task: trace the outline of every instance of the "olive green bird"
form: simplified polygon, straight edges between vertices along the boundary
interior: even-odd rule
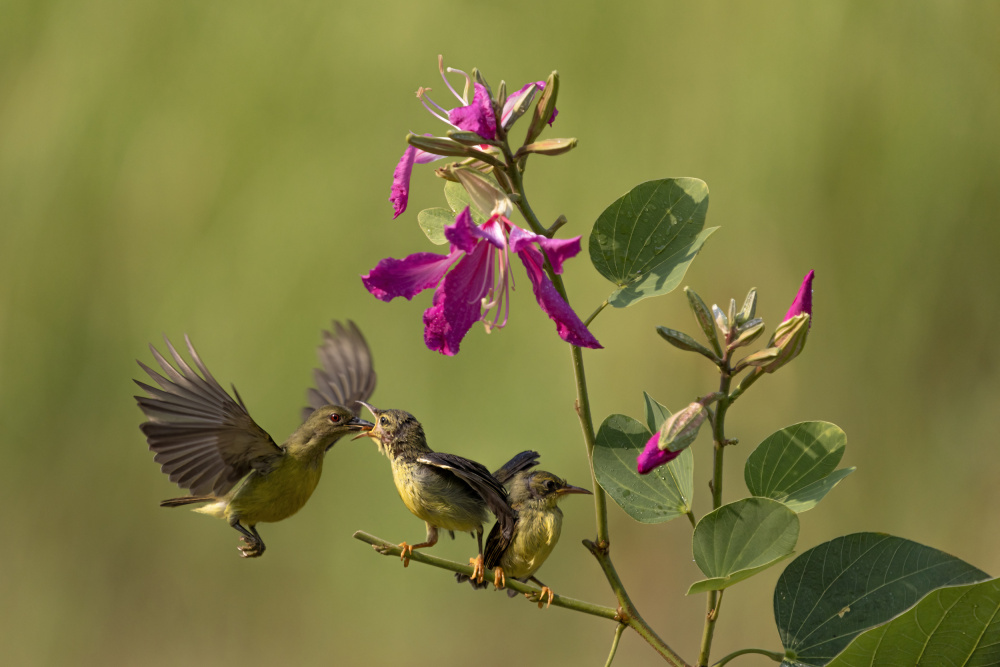
[[[225,519],[242,535],[241,557],[260,557],[266,549],[255,525],[287,519],[304,506],[319,482],[325,453],[343,436],[370,428],[373,424],[358,418],[359,402],[370,397],[377,381],[369,348],[353,321],[344,326],[334,321],[334,333],[323,331],[324,341],[317,350],[322,367],[314,372],[318,387],[307,392],[311,408],[304,409],[304,422],[280,447],[251,417],[234,385],[235,401],[215,380],[185,335],[188,350],[201,376],[189,365],[165,337],[174,366],[150,344],[152,354],[166,375],[162,375],[141,362],[137,362],[160,388],[136,381],[149,395],[134,397],[149,420],[140,425],[157,462],[173,482],[190,491],[190,495],[161,501],[161,507],[172,507],[205,502],[194,511]]]
[[[525,583],[530,580],[541,587],[541,592],[525,594],[531,599],[538,601],[539,609],[547,597],[549,606],[554,598],[554,592],[534,575],[551,553],[560,537],[563,513],[556,503],[568,494],[592,494],[588,490],[567,484],[565,480],[549,472],[540,470],[510,472],[502,468],[493,474],[500,481],[510,484],[509,501],[517,516],[512,534],[508,539],[499,523],[494,526],[487,539],[485,550],[485,567],[494,571],[494,588],[503,588],[508,577]],[[472,581],[474,588],[482,588],[488,584]],[[469,579],[463,575],[455,574],[460,583]],[[508,596],[516,596],[516,591],[508,590]]]
[[[374,425],[367,434],[377,442],[378,448],[390,460],[395,486],[405,506],[426,524],[426,540],[413,546],[404,541],[399,546],[404,566],[408,566],[410,556],[414,550],[433,546],[437,543],[439,529],[449,530],[453,537],[455,531],[476,533],[479,549],[477,557],[470,560],[474,579],[481,582],[484,574],[483,543],[483,525],[488,518],[488,509],[497,519],[497,531],[502,535],[511,535],[516,517],[508,502],[506,488],[479,463],[456,455],[431,451],[429,447],[421,424],[410,414],[401,410],[380,410],[362,402],[374,414]],[[519,454],[504,466],[515,472],[536,464],[537,452],[526,451]]]

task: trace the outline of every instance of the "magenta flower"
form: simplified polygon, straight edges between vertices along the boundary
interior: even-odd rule
[[[427,94],[431,90],[427,88],[418,89],[417,96],[432,115],[455,129],[476,133],[490,142],[496,138],[496,120],[487,89],[479,83],[474,83],[465,72],[449,67],[446,72],[460,74],[465,77],[465,85],[462,94],[458,93],[447,79],[442,57],[439,55],[439,71],[446,86],[461,104],[457,107],[446,109],[432,100]],[[445,157],[408,146],[395,168],[389,201],[394,205],[394,219],[405,211],[408,201],[409,186],[413,165],[428,163]],[[527,84],[506,99],[501,115],[501,122],[505,124],[520,96],[533,86],[541,90],[546,86],[544,81]],[[554,110],[549,122],[550,126],[559,112]],[[482,150],[489,150],[489,145],[481,145]],[[469,97],[470,87],[473,93],[471,101]]]
[[[482,321],[488,331],[505,326],[508,318],[510,290],[514,288],[509,257],[513,253],[520,258],[526,269],[538,304],[556,324],[558,335],[572,345],[591,348],[602,347],[571,308],[559,294],[543,269],[546,257],[556,273],[561,273],[564,261],[580,253],[580,237],[569,239],[549,239],[513,225],[505,216],[496,213],[480,226],[474,225],[468,206],[457,216],[454,224],[445,227],[445,235],[450,243],[450,254],[416,253],[402,259],[386,258],[362,278],[365,287],[380,300],[389,301],[398,296],[410,299],[423,290],[436,288],[432,304],[424,313],[425,343],[429,349],[451,356],[458,352],[460,343],[475,322]]]
[[[810,325],[811,327],[812,304],[812,285],[814,277],[814,270],[810,270],[804,279],[795,298],[785,316],[783,322],[803,313],[810,315]]]
[[[643,450],[637,458],[637,470],[639,474],[646,474],[679,456],[682,450],[678,451],[661,450],[658,445],[659,444],[660,434],[657,432],[648,440]]]

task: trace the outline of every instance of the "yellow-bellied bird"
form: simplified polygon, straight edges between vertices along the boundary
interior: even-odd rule
[[[414,546],[404,542],[399,545],[404,566],[408,565],[409,557],[413,550],[437,544],[439,530],[475,532],[479,548],[477,557],[469,560],[474,569],[473,578],[482,582],[483,572],[483,525],[488,518],[487,509],[496,516],[499,534],[511,534],[516,516],[508,503],[506,490],[482,464],[456,455],[434,452],[429,447],[421,424],[410,414],[401,410],[380,410],[364,403],[374,415],[374,426],[367,435],[376,440],[379,449],[390,461],[396,488],[406,507],[416,516],[425,521],[427,531],[425,541]],[[504,467],[514,471],[530,467],[538,456],[536,452],[522,452]]]
[[[306,503],[319,482],[325,453],[344,435],[371,427],[371,423],[358,418],[359,402],[371,397],[376,380],[369,348],[354,322],[334,323],[334,333],[324,332],[324,341],[317,352],[323,368],[315,372],[318,388],[308,391],[312,409],[307,410],[303,424],[280,446],[252,419],[234,385],[232,399],[210,373],[185,335],[188,350],[201,375],[190,366],[165,337],[174,366],[151,345],[152,353],[165,376],[138,362],[159,388],[136,381],[149,395],[135,397],[148,420],[140,426],[163,472],[190,495],[161,501],[163,508],[206,502],[195,511],[226,519],[242,536],[241,557],[260,557],[266,548],[255,526],[259,523],[280,521],[295,514]]]

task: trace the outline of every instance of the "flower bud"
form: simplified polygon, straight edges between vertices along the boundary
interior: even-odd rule
[[[485,139],[476,132],[472,132],[457,130],[452,130],[447,133],[447,138],[465,146],[479,146],[483,144],[494,145],[499,145],[497,141]]]
[[[531,84],[522,92],[514,102],[510,113],[506,120],[503,124],[504,130],[509,131],[515,122],[529,110],[532,102],[537,92],[537,85]]]
[[[714,349],[717,356],[721,358],[722,352],[715,330],[711,313],[707,306],[698,294],[688,286],[684,290],[690,306],[695,317],[702,329],[707,339]]]
[[[681,452],[675,452],[660,450],[658,446],[659,434],[653,434],[646,444],[644,449],[637,458],[637,470],[639,474],[646,474],[679,456]]]
[[[702,425],[709,415],[706,405],[715,400],[720,395],[714,394],[699,401],[693,402],[683,409],[669,417],[660,428],[657,446],[662,450],[674,452],[680,452],[694,442]]]
[[[678,331],[660,326],[657,331],[661,337],[674,346],[682,350],[696,352],[708,358],[717,364],[721,361],[714,353],[683,332]]]
[[[556,110],[556,100],[558,95],[559,83],[558,73],[554,70],[545,82],[544,89],[538,99],[525,139],[526,145],[534,142],[544,129],[546,123],[551,124],[555,116]]]
[[[777,349],[778,353],[771,362],[759,365],[767,372],[773,373],[799,355],[804,347],[808,333],[811,317],[808,313],[802,313],[784,321],[777,328],[768,349]]]
[[[759,366],[766,372],[773,373],[799,355],[804,347],[811,323],[812,305],[812,284],[815,272],[811,270],[805,277],[791,306],[786,314],[784,321],[778,326],[769,344],[768,348],[777,348],[779,352],[772,362]]]
[[[555,138],[540,141],[520,147],[516,152],[514,158],[518,159],[528,154],[538,154],[552,156],[560,155],[570,151],[577,146],[578,140],[575,138]]]
[[[736,319],[737,326],[741,326],[750,320],[754,319],[757,299],[757,292],[756,288],[751,288],[746,298],[743,306],[739,314]]]
[[[724,339],[728,338],[730,326],[728,317],[717,304],[713,304],[712,311],[716,325],[719,331],[722,335]]]
[[[470,156],[470,151],[467,147],[448,138],[421,136],[420,135],[408,134],[406,139],[408,143],[418,149],[434,155],[464,157]]]
[[[736,336],[733,341],[729,343],[728,348],[730,350],[745,346],[753,342],[764,330],[765,326],[762,318],[754,318],[737,327],[736,332]]]

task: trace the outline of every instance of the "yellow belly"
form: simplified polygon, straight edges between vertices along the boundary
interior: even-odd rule
[[[225,513],[227,519],[236,518],[247,525],[280,521],[291,516],[301,509],[311,496],[319,482],[322,470],[322,459],[311,462],[306,462],[289,457],[281,460],[279,465],[266,474],[252,473],[233,491],[228,501]]]
[[[419,518],[430,524],[447,530],[469,532],[479,529],[488,518],[485,503],[463,482],[450,473],[440,474],[423,464],[392,461],[393,478],[399,495],[408,509]]]
[[[518,579],[530,577],[537,571],[549,556],[558,541],[561,532],[562,514],[549,511],[527,511],[521,510],[511,544],[501,558],[501,564],[507,577]]]

